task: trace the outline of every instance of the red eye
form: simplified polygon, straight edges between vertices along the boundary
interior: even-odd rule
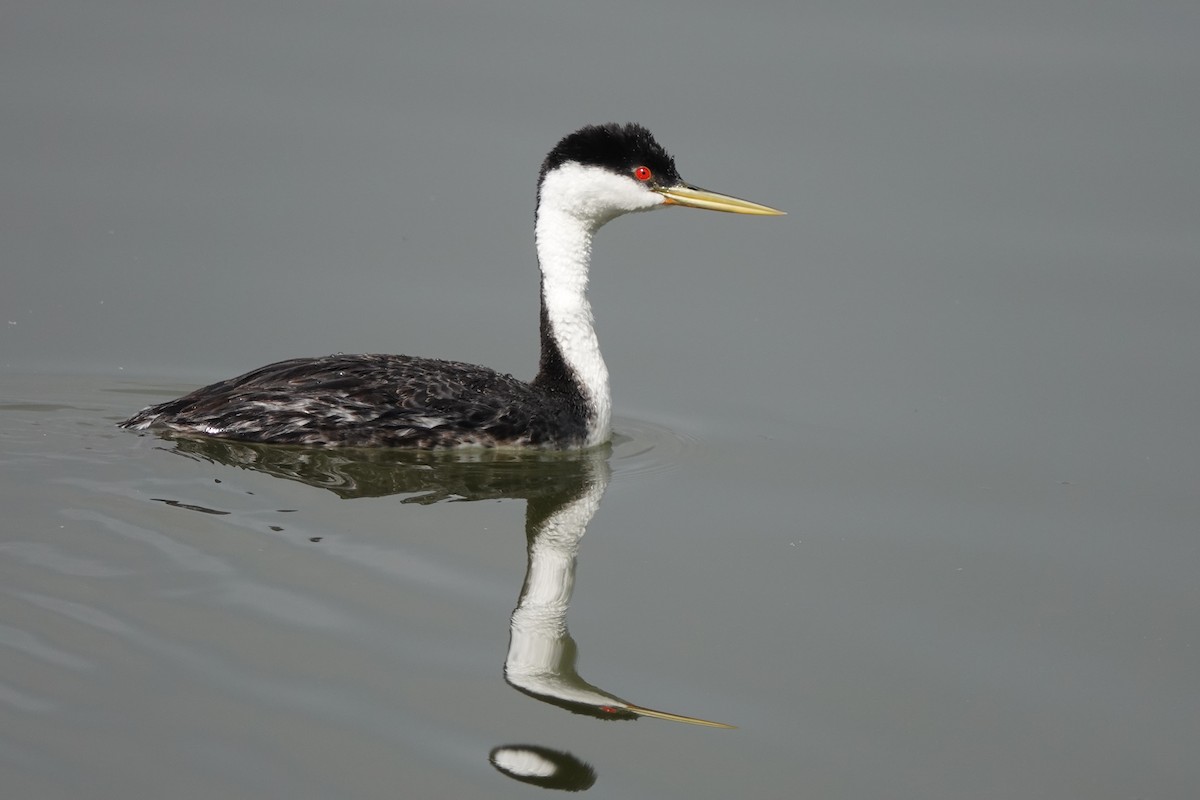
[[[638,166],[633,171],[633,176],[640,181],[647,181],[651,179],[652,173],[648,167],[644,166]]]

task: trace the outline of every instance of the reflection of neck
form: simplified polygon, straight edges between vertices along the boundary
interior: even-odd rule
[[[546,695],[567,701],[590,702],[596,690],[581,680],[574,671],[575,648],[567,630],[566,615],[573,589],[575,564],[581,538],[596,511],[607,484],[606,477],[588,484],[580,495],[549,514],[530,532],[528,572],[519,603],[512,616],[510,645],[505,668],[506,676],[513,685],[536,695]]]

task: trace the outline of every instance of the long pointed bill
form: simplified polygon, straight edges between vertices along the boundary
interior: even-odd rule
[[[659,711],[630,704],[626,704],[626,709],[640,715],[671,721],[723,729],[733,729],[737,727],[723,723]]]
[[[731,196],[717,193],[687,185],[680,185],[671,187],[654,189],[665,197],[665,203],[724,212],[754,215],[785,215],[786,212]]]

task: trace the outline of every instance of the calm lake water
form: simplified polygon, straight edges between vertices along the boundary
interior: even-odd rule
[[[112,427],[131,408],[185,388],[111,378],[7,376],[2,414],[3,683],[5,780],[23,797],[404,796],[520,797],[531,791],[492,765],[499,747],[559,758],[563,784],[612,796],[783,796],[798,786],[834,796],[950,796],[955,789],[974,796],[1186,796],[1197,715],[1193,508],[1167,486],[1056,479],[988,454],[938,458],[841,434],[813,436],[803,446],[769,438],[720,440],[667,425],[621,419],[613,450],[584,456],[437,458],[165,441]],[[738,726],[724,731],[654,719],[616,720],[622,701]]]
[[[569,789],[607,798],[1193,798],[1200,783],[1200,582],[1200,180],[1200,48],[1196,3],[971,5],[915,0],[884,4],[517,4],[159,5],[118,1],[13,5],[0,30],[0,761],[5,798],[526,798]],[[591,297],[614,385],[617,438],[609,451],[570,456],[348,454],[164,440],[114,427],[142,406],[282,358],[342,352],[400,352],[465,360],[527,377],[536,369],[537,278],[531,249],[535,170],[556,139],[583,124],[609,120],[646,123],[696,184],[786,209],[790,216],[765,221],[679,209],[618,220],[598,235]],[[663,718],[683,714],[735,730]]]

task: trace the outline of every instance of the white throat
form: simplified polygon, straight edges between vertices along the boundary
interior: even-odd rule
[[[594,413],[585,445],[592,446],[607,441],[611,433],[611,394],[608,370],[600,351],[591,308],[586,295],[592,240],[596,231],[607,222],[627,212],[646,210],[662,205],[662,198],[625,178],[601,169],[567,163],[546,174],[541,186],[536,227],[536,244],[543,281],[544,300],[551,329],[566,364],[579,380],[583,393]]]

